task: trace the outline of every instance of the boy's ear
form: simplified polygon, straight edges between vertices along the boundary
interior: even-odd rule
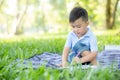
[[[87,21],[87,22],[89,26],[89,21]]]
[[[89,25],[89,21],[87,21],[86,23],[87,27]]]

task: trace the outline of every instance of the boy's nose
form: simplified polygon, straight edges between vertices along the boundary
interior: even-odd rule
[[[78,32],[78,29],[77,28],[73,29],[76,31],[74,32]]]

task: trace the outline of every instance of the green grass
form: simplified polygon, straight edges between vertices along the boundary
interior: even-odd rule
[[[36,54],[39,54],[43,52],[55,52],[59,54],[62,54],[62,50],[64,46],[66,35],[64,34],[44,34],[46,35],[41,35],[35,36],[37,35],[31,36],[17,36],[10,38],[1,38],[0,43],[0,80],[119,80],[120,78],[120,74],[119,76],[120,71],[111,71],[108,69],[94,69],[82,70],[84,69],[74,67],[71,71],[71,69],[66,69],[60,70],[48,68],[40,67],[40,68],[35,70],[31,68],[27,69],[23,69],[22,67],[18,68],[15,67],[16,63],[15,65],[10,65],[14,60],[18,58],[22,59],[26,59]],[[98,40],[98,44],[99,52],[103,50],[104,49],[104,45],[111,44],[113,44],[120,45],[120,40],[119,36],[114,34],[112,36],[111,34],[107,35],[107,33],[103,35],[97,35]]]

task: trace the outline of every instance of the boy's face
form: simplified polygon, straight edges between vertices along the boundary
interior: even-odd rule
[[[87,27],[89,23],[88,21],[83,21],[82,18],[80,18],[75,21],[70,23],[74,32],[77,36],[79,38],[84,35],[87,31]]]

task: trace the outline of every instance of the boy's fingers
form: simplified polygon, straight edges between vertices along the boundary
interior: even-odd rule
[[[80,63],[80,59],[78,57],[74,57],[72,60],[72,63],[70,64],[75,65],[79,63]]]
[[[77,62],[75,63],[79,63],[80,59],[77,57],[76,57],[73,59]]]
[[[75,57],[74,57],[71,64],[73,65],[77,64],[76,63]]]
[[[60,66],[64,67],[67,67],[69,65],[68,62],[65,63]]]
[[[62,67],[62,64],[57,64],[57,66]]]

